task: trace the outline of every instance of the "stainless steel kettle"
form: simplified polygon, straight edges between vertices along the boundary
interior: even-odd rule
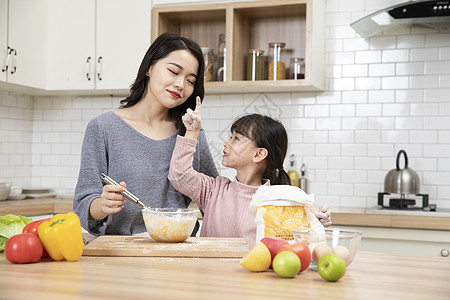
[[[406,153],[403,149],[398,152],[396,163],[396,168],[389,171],[385,178],[384,187],[385,193],[391,193],[416,195],[420,193],[420,180],[416,172],[409,168],[408,167],[408,158]],[[404,156],[405,162],[405,167],[402,169],[400,169],[399,162],[401,154],[405,155]]]

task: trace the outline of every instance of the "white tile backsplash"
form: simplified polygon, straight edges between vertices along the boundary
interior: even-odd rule
[[[371,77],[384,76],[391,76],[395,75],[395,64],[393,63],[385,63],[381,64],[373,64],[369,65],[369,76]]]
[[[411,55],[410,61],[433,61],[438,60],[439,49],[437,48],[420,48],[418,49],[410,49]]]
[[[228,128],[236,116],[245,113],[257,112],[269,114],[281,120],[288,130],[290,141],[288,155],[295,154],[298,167],[305,162],[310,192],[315,194],[318,205],[327,203],[332,207],[366,207],[376,205],[378,192],[383,191],[384,178],[388,171],[394,168],[397,152],[403,148],[408,154],[409,166],[417,172],[421,180],[421,193],[430,193],[430,202],[442,207],[450,207],[450,33],[401,25],[364,40],[349,27],[350,23],[379,9],[402,2],[402,0],[326,0],[325,51],[326,90],[322,92],[305,92],[254,94],[206,94],[202,117],[212,153],[222,174],[231,178],[235,173],[220,166],[223,141],[229,136]],[[96,115],[119,107],[120,96],[59,96],[35,97],[0,91],[0,180],[26,186],[51,186],[61,193],[73,193],[77,179],[82,141],[87,122]]]
[[[382,52],[378,50],[372,50],[368,51],[359,51],[355,53],[355,63],[368,63],[366,64],[375,63],[380,63],[381,61],[381,56]],[[344,52],[343,55],[345,54]]]
[[[405,89],[409,88],[409,77],[403,76],[396,76],[394,77],[382,77],[381,85],[381,89],[390,89],[388,90],[397,89]]]

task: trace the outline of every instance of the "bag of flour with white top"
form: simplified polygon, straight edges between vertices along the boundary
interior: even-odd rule
[[[288,185],[279,185],[269,186],[261,185],[252,198],[251,209],[256,215],[255,219],[257,227],[256,238],[256,242],[260,241],[263,237],[277,237],[282,238],[293,244],[294,240],[293,229],[307,228],[316,233],[321,234],[325,233],[323,225],[315,216],[317,209],[314,194],[307,194],[302,190],[297,187]]]

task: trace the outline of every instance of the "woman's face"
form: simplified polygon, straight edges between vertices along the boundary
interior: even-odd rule
[[[164,107],[170,109],[178,106],[184,103],[192,94],[194,90],[194,86],[198,75],[199,64],[196,58],[188,50],[178,50],[172,52],[164,58],[158,61],[151,67],[147,73],[150,79],[148,84],[149,91],[153,98]]]

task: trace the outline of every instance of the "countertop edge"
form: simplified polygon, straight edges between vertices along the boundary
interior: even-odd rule
[[[338,210],[331,209],[332,219],[333,225],[360,226],[419,229],[442,230],[450,230],[450,218],[443,216],[430,216],[430,213],[424,215],[401,213],[391,210],[372,212],[374,211],[366,208],[342,208]],[[32,216],[50,214],[66,213],[73,210],[73,201],[70,196],[58,196],[55,197],[29,198],[22,200],[12,200],[0,201],[0,215],[13,214]]]

